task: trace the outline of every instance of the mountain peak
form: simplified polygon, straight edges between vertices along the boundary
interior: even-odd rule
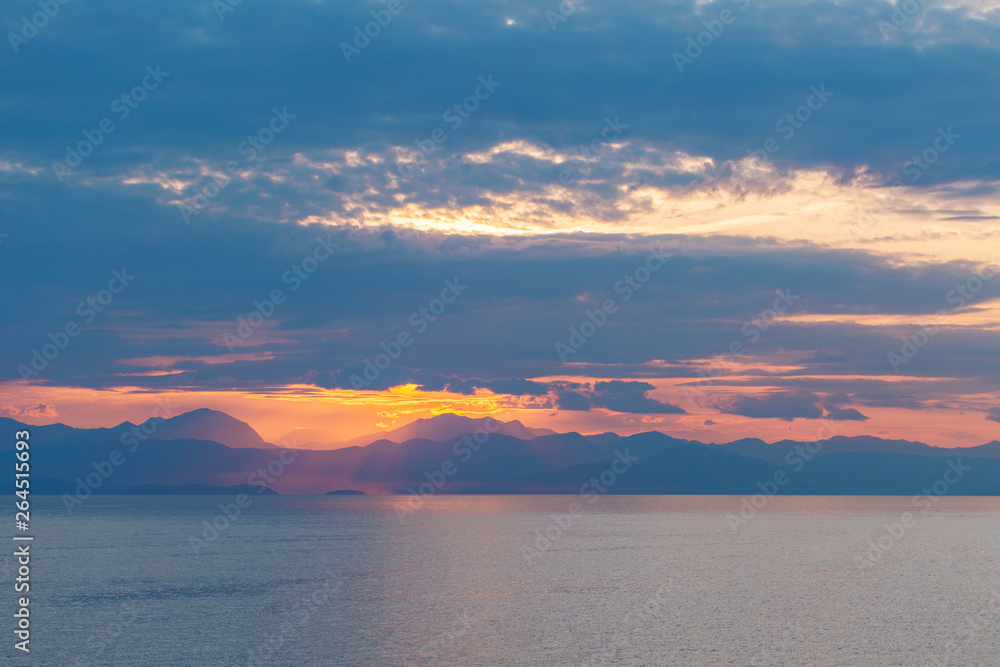
[[[200,408],[179,415],[158,423],[154,438],[168,440],[184,438],[213,441],[234,448],[267,448],[272,447],[248,424],[223,412],[207,408]]]
[[[539,429],[527,427],[517,420],[502,422],[491,417],[474,418],[453,413],[444,413],[430,417],[421,418],[392,430],[359,437],[349,440],[344,444],[363,446],[380,439],[387,440],[398,443],[416,439],[422,439],[440,442],[453,439],[473,433],[479,429],[527,440],[544,435],[550,435],[556,433],[548,429]],[[500,427],[496,429],[496,423],[501,423]]]

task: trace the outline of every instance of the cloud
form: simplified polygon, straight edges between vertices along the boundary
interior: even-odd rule
[[[577,411],[589,411],[591,407],[591,403],[588,397],[580,393],[567,391],[565,392],[559,392],[557,396],[557,407],[562,410]]]
[[[545,396],[550,392],[549,384],[524,379],[512,378],[502,378],[494,380],[484,380],[476,378],[463,381],[457,380],[447,382],[444,388],[449,391],[464,394],[471,394],[477,389],[486,389],[494,393],[521,396]]]
[[[1000,422],[1000,408],[990,408],[987,412],[986,419],[990,421]]]
[[[402,385],[412,384],[425,391],[446,391],[469,396],[482,388],[494,393],[518,396],[546,396],[550,391],[550,384],[519,378],[501,378],[490,380],[475,378],[464,379],[419,371],[400,365],[391,365],[384,369],[363,362],[349,365],[337,371],[312,371],[307,374],[308,381],[325,389],[360,389],[382,391]]]
[[[718,424],[714,421],[710,419],[707,419],[702,423],[706,426],[713,426]]]
[[[841,392],[837,392],[828,395],[823,402],[826,410],[823,417],[830,420],[839,421],[866,421],[870,418],[853,408],[843,407],[851,401],[850,397],[845,393]]]
[[[836,421],[866,421],[870,418],[857,410],[853,408],[842,408],[834,406],[827,406],[826,412],[823,416],[828,419]]]
[[[760,396],[739,396],[721,407],[722,412],[758,419],[781,419],[785,421],[791,421],[795,419],[816,419],[823,418],[835,421],[866,421],[870,418],[853,408],[842,407],[852,399],[844,392],[836,392],[829,395],[824,399],[810,391],[799,390],[775,392]]]
[[[299,383],[349,390],[385,344],[411,328],[408,318],[437,294],[442,280],[458,276],[470,289],[365,388],[381,391],[403,383],[466,395],[481,390],[584,409],[679,415],[682,409],[650,397],[646,378],[696,378],[705,361],[743,340],[738,325],[770,305],[778,288],[802,294],[791,316],[752,344],[728,383],[752,389],[732,409],[798,419],[820,410],[795,392],[840,393],[825,402],[832,419],[865,420],[851,405],[919,410],[961,394],[1000,395],[1000,342],[989,328],[946,323],[907,369],[914,381],[882,384],[886,356],[906,333],[887,316],[916,322],[950,306],[943,297],[972,273],[970,261],[925,261],[769,237],[678,235],[644,238],[622,233],[622,220],[686,216],[726,202],[785,194],[809,174],[809,200],[835,186],[871,194],[929,146],[945,123],[962,136],[911,187],[955,205],[943,235],[976,227],[991,241],[993,219],[966,200],[997,193],[1000,91],[992,75],[1000,65],[1000,13],[965,1],[921,8],[920,17],[886,39],[876,27],[895,7],[880,0],[809,3],[752,2],[733,27],[682,75],[669,57],[728,2],[592,1],[553,31],[538,3],[511,0],[483,3],[430,0],[408,6],[353,63],[346,63],[338,45],[371,16],[357,4],[294,0],[281,5],[242,3],[221,22],[205,0],[134,4],[97,0],[48,26],[4,72],[0,95],[0,217],[4,222],[0,281],[18,288],[1,293],[0,366],[9,378],[72,319],[76,304],[103,287],[111,270],[133,265],[138,279],[46,367],[38,382],[70,386],[254,390]],[[669,262],[564,365],[551,348],[643,260],[653,240],[677,249]],[[147,63],[171,73],[65,180],[55,180],[50,165],[111,112],[110,101],[140,81]],[[776,123],[824,84],[834,95],[761,169],[745,156],[775,134]],[[287,298],[231,357],[222,339],[276,288]],[[238,158],[242,170],[190,225],[183,224],[178,208]],[[342,247],[294,291],[282,277],[312,251],[317,234],[334,234]],[[295,118],[254,160],[243,161],[240,145],[286,105]],[[455,129],[442,115],[491,73],[502,85]],[[596,156],[579,153],[615,118],[627,127]],[[448,137],[405,178],[399,171],[441,126]],[[535,378],[584,377],[589,384],[571,389]],[[978,305],[1000,297],[1000,281],[992,281],[977,295]],[[24,10],[8,2],[0,19],[17,27]],[[70,78],[50,76],[66,61],[79,64]],[[127,359],[163,359],[161,367],[137,367]],[[906,214],[916,219],[936,213],[915,204]],[[886,316],[886,322],[856,323],[853,315]],[[449,234],[414,231],[433,222]],[[572,170],[572,186],[558,183],[563,169]]]
[[[546,383],[514,378],[487,380],[476,378],[462,379],[420,372],[400,366],[391,366],[375,374],[374,365],[354,364],[340,371],[314,373],[309,376],[310,381],[323,388],[384,390],[405,384],[415,384],[425,391],[445,391],[468,395],[480,389],[485,389],[497,394],[540,397],[553,393],[558,409],[577,411],[588,411],[593,408],[603,408],[616,412],[639,414],[686,414],[682,408],[646,396],[656,388],[652,384],[636,381],[602,381],[591,384],[564,382]]]
[[[775,290],[790,287],[799,296],[793,315],[823,314],[817,321],[781,321],[750,346],[744,360],[758,364],[727,380],[730,384],[851,395],[851,405],[921,409],[934,394],[925,378],[948,378],[948,392],[1000,392],[1000,341],[985,328],[941,325],[948,332],[920,351],[920,379],[890,383],[876,379],[888,370],[884,352],[898,346],[898,326],[849,323],[851,314],[885,313],[918,319],[941,308],[942,295],[969,275],[969,263],[945,262],[906,266],[866,252],[783,245],[771,239],[669,236],[651,239],[574,234],[529,238],[441,234],[400,229],[249,224],[243,221],[187,226],[147,202],[125,197],[74,199],[63,192],[1,186],[0,209],[18,246],[0,265],[0,280],[19,285],[18,293],[0,293],[0,308],[12,315],[0,325],[0,365],[10,376],[68,322],[77,320],[75,305],[106,285],[111,270],[127,266],[138,277],[40,375],[45,382],[98,388],[128,384],[156,390],[178,387],[253,389],[305,382],[328,388],[352,389],[351,375],[365,378],[366,365],[405,330],[414,342],[364,389],[384,390],[402,383],[465,394],[480,389],[518,396],[544,397],[552,388],[535,378],[575,376],[639,381],[651,377],[695,379],[704,362],[742,338],[738,324],[773,302]],[[645,260],[651,244],[660,241],[676,252],[669,262],[574,355],[571,366],[563,363],[552,347],[605,299],[618,298],[613,285]],[[223,340],[275,289],[283,289],[285,301],[232,354]],[[408,320],[441,292],[443,281],[457,278],[469,288],[420,334]],[[311,254],[320,233],[333,235],[342,247],[294,290],[282,278]],[[778,376],[767,367],[786,350],[800,360],[816,349],[849,349],[849,363],[811,365]],[[605,386],[591,406],[654,413],[672,409],[635,391],[624,394]],[[124,227],[98,213],[110,203],[136,221]],[[1000,296],[1000,282],[993,280],[981,289],[982,301]],[[163,359],[162,366],[135,366],[124,359]],[[189,258],[184,271],[177,271],[177,257]],[[32,267],[36,280],[17,282]]]
[[[596,382],[590,398],[592,404],[596,407],[602,407],[618,412],[644,414],[686,414],[685,410],[679,407],[650,398],[646,394],[655,388],[652,384],[638,381],[625,381]]]
[[[597,382],[592,385],[576,385],[577,391],[560,391],[557,395],[557,406],[564,410],[587,411],[593,408],[603,408],[616,412],[638,414],[686,414],[685,410],[674,405],[656,400],[646,395],[656,387],[648,382],[616,380]]]
[[[3,407],[2,410],[13,417],[50,418],[58,417],[57,409],[53,403],[40,403],[36,405],[24,407],[8,406]]]
[[[820,397],[813,392],[781,392],[773,393],[762,396],[738,396],[727,404],[720,406],[722,412],[729,414],[734,414],[752,418],[775,418],[787,421],[792,421],[797,418],[816,419],[822,416],[823,412],[818,405]]]
[[[809,358],[802,360],[802,363],[823,364],[827,364],[846,363],[850,361],[849,356],[842,354],[829,354],[821,352],[817,352]]]
[[[845,393],[841,392],[836,392],[827,396],[825,402],[827,406],[841,406],[847,404],[850,400],[849,396]]]
[[[914,410],[919,410],[927,408],[926,400],[922,397],[916,394],[907,392],[905,393],[896,391],[896,393],[866,393],[860,392],[855,394],[854,401],[858,404],[871,407],[879,407],[900,408]]]
[[[520,213],[543,215],[591,210],[596,218],[613,221],[651,204],[629,194],[637,185],[673,195],[713,189],[730,176],[735,164],[772,136],[779,141],[775,177],[748,182],[753,190],[771,192],[798,169],[821,169],[846,182],[859,173],[880,178],[901,174],[905,161],[929,146],[944,118],[962,134],[960,149],[943,153],[916,186],[1000,177],[992,147],[1000,143],[1000,124],[985,115],[1000,104],[992,74],[1000,65],[1000,28],[995,14],[969,2],[922,8],[920,17],[886,40],[876,25],[896,8],[881,0],[799,5],[758,1],[685,73],[677,72],[670,56],[730,2],[644,3],[594,0],[553,32],[538,3],[505,1],[470,5],[451,0],[430,0],[406,9],[350,64],[338,45],[372,17],[358,5],[298,0],[279,5],[241,6],[221,21],[203,0],[134,5],[98,0],[87,13],[46,26],[44,48],[34,41],[6,74],[0,107],[7,162],[49,172],[51,163],[107,116],[117,127],[68,181],[79,187],[128,182],[136,193],[189,199],[232,159],[240,159],[239,145],[266,123],[274,107],[288,107],[297,118],[262,152],[260,160],[210,203],[213,209],[286,220],[314,216],[358,221],[388,212],[446,206],[515,210],[512,195],[530,201]],[[142,80],[145,65],[160,65],[171,74],[131,116],[121,119],[110,109],[114,97]],[[574,161],[573,195],[556,186],[569,161],[617,115],[630,127],[596,159]],[[834,96],[792,137],[776,133],[776,123],[806,102],[812,86],[827,86]],[[442,116],[490,74],[503,83],[466,121],[453,128]],[[407,179],[399,169],[439,127],[447,136]],[[82,65],[71,79],[46,76],[56,64],[72,60]],[[22,12],[15,3],[0,10],[4,25],[18,26]],[[68,96],[77,102],[71,107],[57,103]],[[873,78],[870,63],[881,63]]]

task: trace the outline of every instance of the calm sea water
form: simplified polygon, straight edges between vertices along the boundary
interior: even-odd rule
[[[217,518],[228,497],[93,497],[69,516],[57,498],[35,497],[32,572],[32,654],[27,658],[13,648],[11,615],[0,660],[37,665],[812,665],[1000,665],[1000,499],[943,498],[926,513],[902,520],[915,509],[909,498],[802,497],[776,498],[734,531],[727,516],[739,511],[741,497],[601,497],[570,516],[574,496],[440,497],[399,519],[399,497],[257,497],[234,521]],[[12,611],[14,565],[3,559],[4,603]],[[191,542],[213,518],[224,529],[196,549]]]

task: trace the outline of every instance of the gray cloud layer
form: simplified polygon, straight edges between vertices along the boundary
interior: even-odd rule
[[[0,67],[0,234],[0,277],[17,288],[0,293],[1,366],[10,378],[69,323],[84,329],[39,375],[39,381],[66,385],[237,388],[308,382],[325,387],[349,387],[402,332],[414,341],[365,385],[378,390],[404,382],[466,394],[479,389],[551,400],[566,409],[675,414],[682,409],[649,397],[652,377],[697,378],[705,360],[744,343],[746,384],[781,387],[780,393],[739,399],[725,408],[750,417],[866,419],[848,405],[924,408],[938,400],[921,378],[948,395],[999,390],[1000,358],[995,331],[948,324],[903,369],[916,379],[892,385],[852,377],[890,374],[886,358],[912,326],[853,324],[843,316],[881,314],[929,318],[976,269],[968,261],[906,266],[873,254],[772,240],[663,238],[677,253],[627,304],[613,286],[643,262],[651,240],[566,234],[527,239],[421,233],[383,227],[295,225],[308,216],[355,220],[409,206],[457,209],[480,205],[515,225],[518,199],[550,212],[591,215],[612,223],[624,219],[623,192],[640,184],[681,192],[718,187],[732,176],[730,164],[778,133],[776,123],[823,84],[835,95],[771,157],[780,171],[816,166],[848,182],[863,165],[888,178],[933,141],[939,127],[953,127],[962,137],[919,181],[920,186],[1000,177],[997,70],[1000,27],[994,14],[927,6],[902,29],[884,38],[877,24],[894,10],[885,2],[753,3],[681,74],[671,58],[707,20],[742,3],[588,2],[552,30],[540,3],[405,1],[403,11],[348,65],[339,47],[382,3],[243,3],[221,21],[208,1],[141,4],[106,2],[70,3]],[[571,157],[616,117],[629,126],[599,159],[572,163],[573,198],[552,197],[550,190]],[[553,347],[609,297],[619,299],[619,311],[564,364]],[[233,159],[239,175],[187,226],[171,200],[188,201]],[[50,167],[107,116],[115,125],[74,173],[57,181]],[[224,338],[277,288],[288,298],[253,335],[229,349]],[[762,328],[751,322],[787,288],[798,296],[790,315],[829,314],[831,321],[786,321]],[[456,128],[442,116],[491,74],[502,84]],[[295,119],[253,157],[243,143],[286,106]],[[142,83],[149,65],[170,73],[124,116],[113,100]],[[306,279],[293,273],[317,251],[316,236],[330,234],[341,246]],[[124,267],[137,277],[105,307],[84,306]],[[448,138],[405,179],[398,167],[442,127]],[[441,294],[446,279],[469,286],[434,319],[418,314]],[[0,8],[0,25],[14,32],[37,5],[21,1]],[[608,382],[540,383],[545,376],[604,377]],[[968,308],[1000,295],[1000,282],[990,282]],[[777,358],[797,368],[779,375],[767,368]],[[782,188],[781,180],[748,184],[760,190]]]

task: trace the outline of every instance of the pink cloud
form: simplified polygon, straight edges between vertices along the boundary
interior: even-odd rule
[[[33,417],[38,418],[42,417],[46,418],[59,416],[54,404],[50,403],[40,403],[36,405],[20,408],[13,406],[5,406],[1,410],[14,417]]]

